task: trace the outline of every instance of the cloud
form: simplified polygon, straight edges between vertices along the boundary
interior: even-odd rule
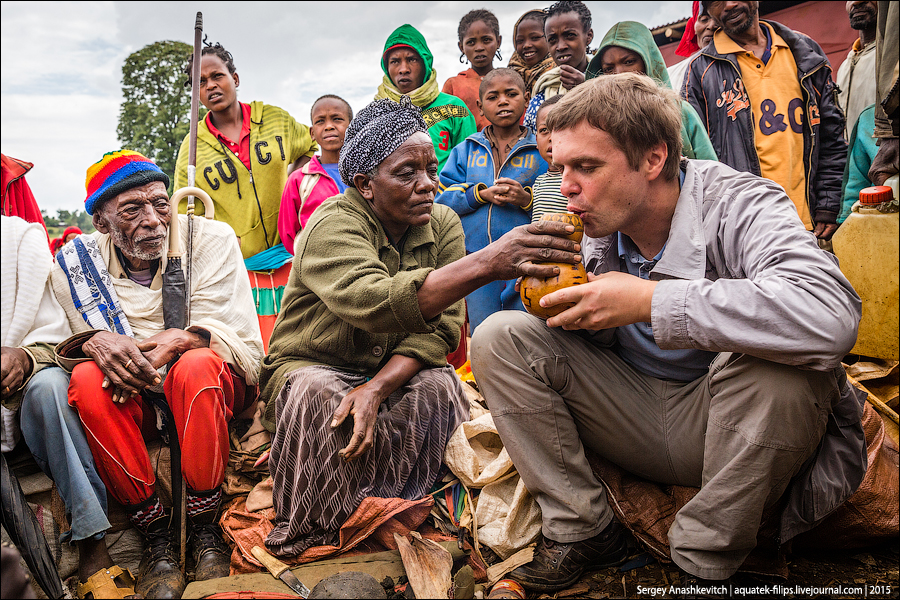
[[[40,206],[53,215],[57,209],[83,210],[85,195],[85,174],[88,167],[100,159],[103,154],[118,148],[115,131],[117,122],[119,100],[115,98],[99,98],[94,95],[14,95],[3,98],[3,153],[31,162],[35,165],[26,178]],[[17,114],[40,115],[40,118],[24,119],[7,118]]]

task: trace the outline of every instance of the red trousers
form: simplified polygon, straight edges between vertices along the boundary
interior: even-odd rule
[[[229,453],[228,424],[234,413],[240,414],[245,407],[246,385],[214,351],[205,348],[192,350],[183,354],[170,370],[164,384],[164,392],[173,413],[182,453],[182,473],[190,489],[201,491],[210,490],[222,484]],[[150,497],[154,490],[155,476],[144,441],[156,436],[156,413],[151,404],[138,395],[122,404],[112,402],[112,387],[102,389],[103,374],[93,361],[78,364],[72,374],[69,387],[69,404],[77,409],[85,430],[99,474],[112,496],[124,505],[136,505]]]

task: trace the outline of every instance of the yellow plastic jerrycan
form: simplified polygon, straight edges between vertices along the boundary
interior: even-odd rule
[[[859,202],[854,205],[852,213],[840,227],[833,237],[833,247],[842,271],[862,299],[862,314],[857,341],[851,352],[868,357],[898,360],[898,273],[900,266],[900,217],[895,206],[889,213],[886,203],[893,201],[893,192],[889,186],[876,186],[861,190]]]

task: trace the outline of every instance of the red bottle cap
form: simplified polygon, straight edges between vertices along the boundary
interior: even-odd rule
[[[888,186],[873,186],[861,190],[859,194],[859,201],[861,205],[877,205],[885,202],[889,202],[893,200],[893,190]]]

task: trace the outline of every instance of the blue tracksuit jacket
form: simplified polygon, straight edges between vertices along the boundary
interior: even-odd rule
[[[439,197],[435,200],[452,208],[460,217],[464,229],[466,250],[470,253],[480,250],[517,226],[531,223],[531,211],[512,205],[499,206],[479,202],[474,192],[479,182],[491,187],[497,178],[506,177],[517,180],[527,189],[532,186],[536,178],[547,171],[548,165],[539,155],[534,134],[529,130],[515,145],[501,166],[496,177],[490,142],[483,132],[475,133],[453,149],[440,175]],[[489,315],[500,310],[524,310],[519,295],[514,288],[515,280],[494,282],[482,287],[466,297],[469,321],[472,332]]]

